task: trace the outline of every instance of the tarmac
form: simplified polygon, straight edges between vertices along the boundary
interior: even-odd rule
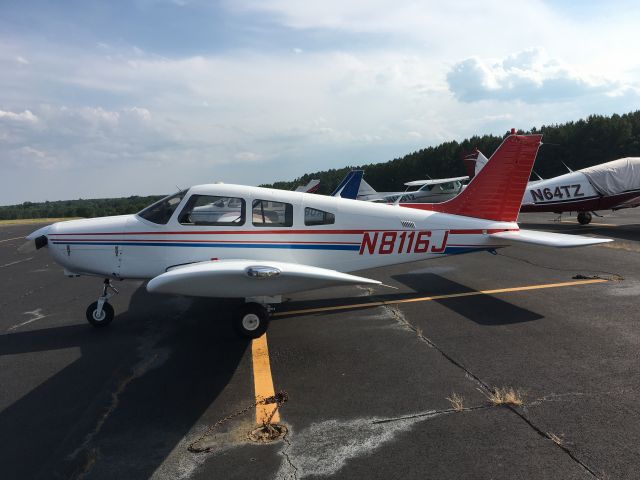
[[[585,227],[565,215],[560,223],[550,214],[522,214],[520,227],[614,238],[614,243],[577,249],[558,249],[514,246],[490,253],[475,253],[360,272],[393,287],[321,289],[291,296],[278,309],[262,342],[237,339],[229,321],[234,302],[147,294],[143,282],[117,282],[120,293],[111,300],[117,316],[107,329],[93,329],[85,320],[85,308],[101,294],[100,278],[66,278],[44,249],[24,255],[16,250],[37,226],[0,226],[0,477],[4,479],[213,479],[391,478],[428,479],[638,479],[640,468],[640,232],[639,209],[610,213]],[[284,390],[288,398],[271,419],[288,429],[283,438],[269,443],[253,443],[247,435],[273,406],[253,406],[261,398]],[[522,405],[495,405],[489,398],[496,388],[513,389]],[[188,451],[192,442],[209,451]]]

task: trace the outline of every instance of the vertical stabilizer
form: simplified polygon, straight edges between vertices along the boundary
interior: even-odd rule
[[[512,134],[506,138],[494,153],[486,164],[459,195],[448,201],[437,204],[401,204],[405,207],[436,211],[444,213],[501,221],[511,222],[516,221],[524,194],[541,141],[542,135],[518,135]]]

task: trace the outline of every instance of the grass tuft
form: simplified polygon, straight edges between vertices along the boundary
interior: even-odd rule
[[[452,393],[451,397],[446,397],[447,400],[451,403],[452,407],[455,411],[459,412],[464,410],[464,400],[462,396],[454,392],[455,393]]]
[[[547,433],[547,434],[550,439],[555,443],[558,445],[563,445],[563,439],[562,437],[550,432]]]
[[[523,403],[523,396],[521,391],[517,390],[512,387],[496,387],[487,395],[486,395],[488,399],[494,406],[503,405],[521,406]]]

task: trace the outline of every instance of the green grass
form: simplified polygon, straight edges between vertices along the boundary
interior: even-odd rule
[[[80,218],[81,217],[69,217],[67,218],[42,218],[26,219],[4,220],[0,220],[0,226],[23,225],[41,223],[53,223],[61,221],[72,220]]]

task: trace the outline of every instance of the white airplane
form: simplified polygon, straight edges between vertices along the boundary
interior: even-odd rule
[[[408,188],[402,192],[377,192],[362,178],[360,182],[360,187],[357,194],[357,199],[371,202],[402,203],[438,203],[443,202],[452,198],[459,194],[464,187],[464,182],[470,178],[467,176],[449,178],[421,180],[410,181],[403,184]]]
[[[254,339],[266,332],[270,313],[283,294],[329,286],[357,284],[381,284],[376,280],[354,275],[347,272],[476,251],[491,251],[517,242],[556,247],[572,247],[596,244],[612,240],[523,230],[516,223],[520,204],[541,139],[540,135],[509,135],[495,152],[486,166],[459,196],[444,203],[389,205],[326,196],[237,185],[217,184],[195,186],[165,198],[136,214],[60,222],[41,228],[27,237],[39,248],[46,247],[68,276],[93,275],[105,278],[102,293],[86,310],[87,321],[100,328],[113,321],[114,311],[108,300],[113,296],[111,279],[150,279],[146,287],[149,292],[204,297],[243,298],[246,303],[233,314],[235,327],[241,335]],[[234,217],[224,215],[207,218],[197,206],[214,205],[221,200],[226,205],[241,205]]]
[[[574,171],[568,168],[569,173],[548,179],[541,179],[529,182],[522,201],[521,212],[553,212],[559,214],[565,212],[577,212],[578,223],[585,225],[592,221],[592,212],[599,210],[615,210],[640,206],[640,157],[627,157],[616,160]],[[474,169],[476,174],[485,166],[486,158],[477,150],[477,162],[472,153],[464,161],[468,169]]]

